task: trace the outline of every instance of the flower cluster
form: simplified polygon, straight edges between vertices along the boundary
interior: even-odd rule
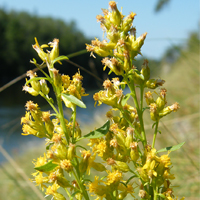
[[[33,180],[41,189],[45,191],[46,196],[52,195],[55,200],[62,200],[67,199],[64,194],[60,193],[59,188],[62,187],[66,192],[68,199],[75,199],[79,200],[83,199],[90,200],[89,195],[94,196],[98,199],[116,200],[120,200],[130,196],[134,199],[158,199],[177,200],[173,193],[173,186],[171,182],[175,177],[171,172],[172,164],[169,156],[170,152],[166,149],[157,151],[155,147],[156,136],[160,119],[173,111],[177,111],[179,104],[177,103],[167,107],[166,93],[166,89],[161,88],[160,93],[156,99],[151,91],[144,92],[145,89],[155,89],[163,85],[165,81],[161,79],[152,79],[150,76],[150,68],[147,60],[145,59],[140,71],[133,65],[133,61],[138,54],[141,54],[141,48],[148,33],[143,33],[140,37],[136,38],[136,28],[132,26],[135,15],[132,11],[126,18],[118,9],[115,1],[109,1],[110,10],[103,9],[103,16],[98,14],[97,18],[106,34],[107,40],[100,41],[96,38],[91,44],[87,44],[86,49],[94,56],[95,53],[103,57],[102,62],[104,69],[107,67],[116,75],[121,77],[105,80],[103,84],[104,89],[94,94],[93,97],[98,106],[105,104],[112,107],[106,114],[108,121],[101,127],[83,136],[76,118],[77,113],[76,107],[87,108],[82,100],[82,96],[86,96],[82,83],[83,78],[79,71],[71,78],[67,75],[61,75],[54,65],[57,61],[60,65],[62,60],[69,59],[65,56],[59,56],[59,40],[55,39],[47,45],[40,46],[36,38],[34,48],[43,62],[40,66],[34,58],[32,62],[44,75],[44,77],[37,77],[36,73],[32,71],[27,72],[28,79],[23,89],[34,96],[40,95],[46,100],[51,107],[52,111],[42,111],[39,106],[31,101],[26,102],[26,115],[21,119],[23,135],[33,135],[40,138],[46,138],[46,153],[42,156],[33,161],[36,171],[33,175]],[[153,123],[152,145],[146,138],[143,116],[144,111],[149,111]],[[66,119],[63,113],[63,105],[71,109],[72,115],[70,119]],[[48,85],[51,85],[54,91],[56,100],[49,96],[49,89]],[[86,147],[82,146],[84,139],[90,139]],[[99,174],[93,177],[89,176],[94,170]],[[125,86],[129,88],[130,92],[124,95]],[[41,69],[45,66],[48,68],[48,74]],[[147,106],[143,107],[143,100],[144,96],[146,100]],[[53,48],[50,50],[44,51],[43,48]],[[173,150],[180,148],[180,144],[179,147],[174,146]],[[136,86],[140,89],[136,92]],[[161,155],[160,152],[168,152]],[[139,189],[137,194],[135,188]]]

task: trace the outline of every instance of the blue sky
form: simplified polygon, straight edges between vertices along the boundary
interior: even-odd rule
[[[136,26],[137,32],[137,37],[144,32],[148,33],[144,46],[142,48],[142,54],[152,58],[160,58],[168,47],[172,45],[183,43],[192,31],[198,30],[199,18],[199,0],[171,0],[169,4],[159,13],[155,13],[154,10],[157,0],[118,0],[117,3],[119,10],[122,6],[122,14],[127,15],[132,11],[138,14],[134,20],[134,26]],[[100,14],[102,13],[101,8],[108,8],[108,4],[109,0],[70,0],[58,0],[54,1],[46,0],[0,0],[0,8],[3,8],[7,10],[26,11],[32,14],[40,16],[46,16],[54,18],[58,18],[68,22],[71,20],[75,20],[78,28],[87,36],[92,38],[96,37],[102,39],[103,34],[100,28],[100,24],[96,22],[96,15]]]

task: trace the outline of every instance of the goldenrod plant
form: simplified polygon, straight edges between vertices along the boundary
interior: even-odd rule
[[[179,108],[179,103],[167,106],[167,90],[162,87],[165,81],[161,79],[151,79],[150,70],[147,59],[143,64],[140,71],[134,66],[133,62],[137,55],[141,53],[141,48],[147,35],[147,32],[136,38],[136,28],[132,26],[136,14],[132,12],[126,17],[117,8],[116,2],[110,1],[108,10],[103,8],[103,15],[98,15],[96,20],[100,22],[106,38],[103,42],[96,38],[86,45],[86,49],[95,57],[95,53],[103,58],[104,70],[107,66],[110,70],[109,74],[114,73],[117,77],[105,80],[103,84],[104,89],[94,94],[94,99],[97,105],[106,104],[112,107],[106,114],[107,120],[100,128],[83,135],[76,119],[77,114],[76,107],[87,108],[81,97],[87,95],[82,85],[83,78],[79,70],[72,78],[67,75],[61,75],[54,65],[68,59],[66,56],[59,56],[59,40],[55,39],[48,44],[40,46],[36,38],[33,46],[43,63],[39,65],[34,58],[31,62],[43,73],[44,77],[39,77],[32,71],[27,72],[28,79],[23,90],[34,96],[41,95],[51,107],[51,111],[42,111],[37,103],[29,100],[26,104],[26,115],[21,119],[23,135],[33,135],[40,138],[46,138],[46,151],[44,155],[33,161],[35,172],[32,180],[47,196],[51,195],[54,200],[75,199],[84,199],[88,200],[94,198],[98,199],[117,200],[125,199],[174,200],[179,199],[174,195],[172,181],[175,177],[171,172],[172,164],[170,158],[171,152],[180,148],[184,143],[158,150],[155,147],[157,133],[159,132],[159,120]],[[152,124],[152,139],[147,141],[143,112],[149,112]],[[71,119],[66,119],[63,112],[64,106],[72,111]],[[55,94],[55,99],[49,96],[50,84]],[[47,66],[48,74],[42,70],[43,66]],[[127,86],[130,92],[125,95],[124,90]],[[87,147],[82,146],[83,142],[88,141]],[[51,51],[44,51],[44,48],[52,48]],[[66,193],[61,193],[59,188],[63,188]],[[132,97],[133,101],[129,101]]]

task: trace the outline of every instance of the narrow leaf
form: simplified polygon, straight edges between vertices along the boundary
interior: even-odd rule
[[[82,108],[86,108],[86,105],[80,100],[74,96],[69,94],[62,94],[63,98],[67,99],[67,100],[76,105]]]
[[[158,150],[157,153],[169,151],[173,151],[177,150],[181,148],[185,142],[183,142],[177,145],[171,146]]]
[[[54,161],[52,160],[47,163],[41,166],[33,168],[35,169],[42,172],[47,172],[51,171],[56,167],[59,165],[52,163]]]
[[[103,126],[89,133],[82,137],[85,138],[91,139],[94,138],[98,138],[102,137],[106,135],[109,129],[110,125],[110,121],[107,121]]]
[[[66,56],[60,56],[58,57],[53,60],[53,64],[57,62],[58,61],[64,60],[68,60],[68,57]]]
[[[124,106],[125,106],[126,102],[127,102],[131,95],[130,93],[129,93],[125,95],[121,102],[121,105]]]

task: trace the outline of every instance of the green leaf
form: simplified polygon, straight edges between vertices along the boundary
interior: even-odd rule
[[[85,138],[91,139],[94,138],[98,138],[102,137],[106,135],[109,129],[110,125],[110,121],[107,121],[103,126],[89,133],[82,137]]]
[[[67,99],[67,100],[76,105],[82,108],[86,108],[86,105],[80,100],[74,96],[69,94],[62,94],[63,98]]]
[[[177,150],[181,148],[185,142],[183,142],[177,145],[171,146],[158,150],[157,153],[169,151],[173,151]]]
[[[124,106],[125,106],[126,102],[127,102],[131,95],[130,93],[129,93],[125,95],[121,102],[121,105]]]
[[[33,168],[35,169],[42,172],[47,172],[51,171],[56,167],[59,165],[52,163],[54,161],[52,160],[47,163],[41,166]]]
[[[56,58],[55,58],[52,63],[54,64],[55,63],[58,61],[64,60],[68,60],[68,57],[66,56],[60,56]]]

